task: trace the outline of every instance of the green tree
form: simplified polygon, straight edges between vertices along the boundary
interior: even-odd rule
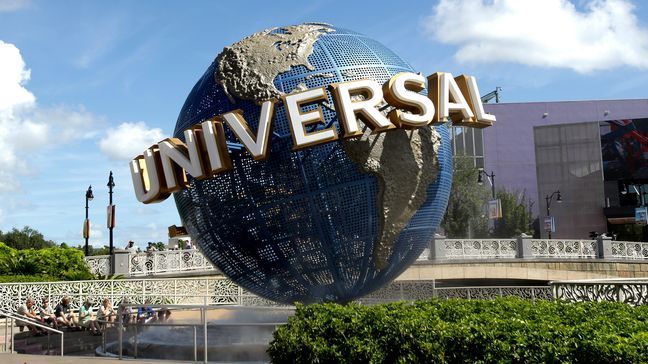
[[[488,233],[488,220],[485,211],[485,204],[490,198],[490,190],[484,186],[477,185],[478,175],[478,170],[474,167],[472,159],[458,157],[453,159],[455,164],[454,168],[452,188],[445,216],[441,225],[448,237],[456,238],[479,237],[485,237]]]
[[[42,234],[36,230],[26,225],[21,231],[15,228],[8,232],[4,233],[0,231],[0,241],[4,242],[8,246],[19,250],[24,249],[41,249],[55,246],[54,242],[50,240],[46,240]]]
[[[493,237],[502,238],[509,238],[520,235],[522,233],[533,234],[533,217],[531,213],[532,202],[526,199],[525,193],[512,193],[502,189],[497,191],[496,196],[500,201],[502,209],[502,218],[498,219],[492,234]]]

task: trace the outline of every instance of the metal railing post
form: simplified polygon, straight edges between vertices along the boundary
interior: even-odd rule
[[[61,347],[61,352],[60,356],[64,356],[64,337],[62,333],[61,335],[60,343]]]
[[[11,353],[15,352],[14,351],[14,334],[13,329],[15,320],[12,318],[10,322],[11,322],[11,341]]]
[[[7,352],[8,350],[8,336],[7,338],[8,330],[8,324],[7,322],[8,320],[6,316],[4,322],[5,322],[4,339],[4,351]]]
[[[119,360],[122,360],[123,344],[123,312],[119,312],[118,333],[118,356]]]
[[[203,314],[203,321],[204,347],[204,363],[208,363],[208,350],[207,329],[207,316],[206,307],[203,306],[201,309],[204,313]]]
[[[198,361],[197,342],[197,329],[196,325],[193,325],[193,335],[194,353],[194,361],[196,362]]]

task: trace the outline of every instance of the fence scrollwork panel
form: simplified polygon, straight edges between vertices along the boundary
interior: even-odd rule
[[[648,259],[648,242],[640,242],[618,241],[614,241],[611,243],[612,247],[612,256],[616,258],[627,259]]]
[[[581,240],[539,239],[532,239],[531,242],[532,252],[534,257],[543,258],[596,258],[597,254],[597,242],[594,240]]]
[[[444,246],[447,259],[481,259],[504,258],[515,258],[517,251],[517,241],[514,239],[445,239]]]

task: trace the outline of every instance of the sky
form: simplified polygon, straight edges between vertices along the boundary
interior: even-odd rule
[[[648,3],[628,0],[557,0],[323,1],[198,1],[0,0],[0,231],[30,226],[58,243],[81,245],[86,189],[92,184],[95,198],[88,203],[92,226],[90,243],[95,246],[107,245],[106,213],[108,172],[113,171],[116,185],[113,197],[116,208],[115,247],[123,247],[130,239],[143,249],[148,241],[167,241],[167,226],[181,223],[172,198],[158,204],[142,205],[135,198],[127,162],[152,144],[172,134],[178,114],[191,88],[222,49],[248,35],[272,27],[311,22],[324,22],[363,33],[381,42],[425,75],[440,71],[476,76],[482,95],[502,86],[502,102],[517,102],[648,98]]]

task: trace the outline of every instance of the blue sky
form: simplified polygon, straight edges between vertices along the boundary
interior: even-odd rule
[[[117,207],[116,247],[122,247],[129,238],[144,248],[147,241],[165,240],[167,226],[180,223],[172,198],[155,205],[142,205],[134,199],[127,160],[152,143],[171,134],[180,108],[191,88],[222,48],[252,33],[271,27],[312,21],[325,22],[364,33],[386,45],[424,74],[440,71],[476,75],[483,94],[501,85],[505,102],[638,98],[648,98],[648,6],[645,2],[616,0],[476,1],[277,1],[222,2],[212,1],[46,1],[0,0],[0,231],[30,225],[58,242],[82,244],[81,229],[84,216],[84,192],[92,184],[96,198],[89,203],[93,229],[91,243],[97,247],[107,243],[106,216],[108,171],[114,170],[116,186],[114,200]]]

